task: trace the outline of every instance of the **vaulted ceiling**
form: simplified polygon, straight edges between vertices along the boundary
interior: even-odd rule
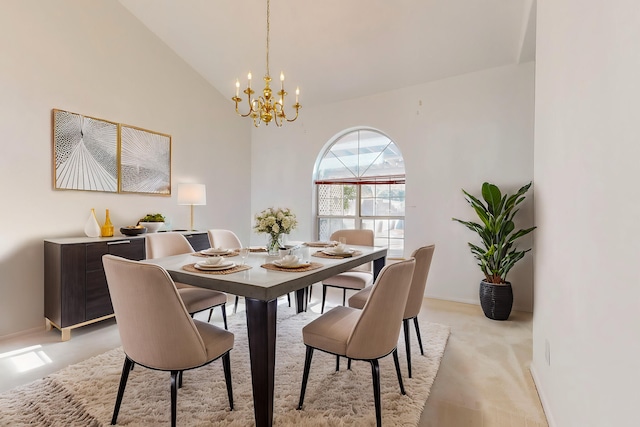
[[[531,61],[535,58],[535,0],[271,0],[270,39],[270,72],[278,88],[280,71],[286,73],[285,87],[291,95],[300,86],[302,104],[308,106],[369,95],[494,67]],[[225,96],[234,96],[236,77],[245,88],[247,72],[252,71],[254,89],[264,87],[261,79],[265,72],[266,34],[266,0],[119,0],[127,9]]]

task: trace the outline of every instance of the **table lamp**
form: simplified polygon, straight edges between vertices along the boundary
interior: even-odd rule
[[[181,184],[178,184],[178,205],[191,205],[190,230],[194,230],[194,211],[193,209],[194,205],[206,205],[206,188],[204,184],[185,183]]]

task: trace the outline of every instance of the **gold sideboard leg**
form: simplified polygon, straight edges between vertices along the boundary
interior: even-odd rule
[[[61,331],[62,336],[61,340],[63,341],[67,341],[70,340],[71,336],[71,328],[62,328]]]
[[[47,331],[51,331],[52,327],[51,321],[49,319],[45,318],[45,330]]]

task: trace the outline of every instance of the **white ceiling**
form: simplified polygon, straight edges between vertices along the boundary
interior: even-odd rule
[[[307,106],[364,96],[484,69],[535,60],[535,0],[284,0],[271,0],[270,72],[277,85],[281,70],[286,74],[285,87],[291,95],[299,85],[301,93],[300,103]],[[266,32],[266,0],[119,0],[127,9],[225,96],[231,97],[235,92],[235,79],[239,78],[243,89],[246,85],[246,74],[252,72],[254,89],[264,87],[261,79],[265,72]]]

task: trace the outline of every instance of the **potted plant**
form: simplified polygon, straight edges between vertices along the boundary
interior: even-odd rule
[[[505,320],[509,317],[513,302],[511,283],[506,281],[510,269],[532,249],[518,250],[515,244],[516,240],[532,232],[536,227],[532,227],[515,231],[515,226],[513,220],[519,209],[515,208],[526,199],[524,195],[529,189],[532,182],[520,188],[514,195],[502,194],[496,185],[485,182],[482,186],[482,196],[484,202],[473,196],[463,189],[467,202],[472,206],[481,222],[465,221],[455,218],[451,218],[478,234],[481,240],[482,245],[477,245],[470,242],[468,244],[485,277],[480,283],[480,303],[485,315],[490,319],[499,320]]]

